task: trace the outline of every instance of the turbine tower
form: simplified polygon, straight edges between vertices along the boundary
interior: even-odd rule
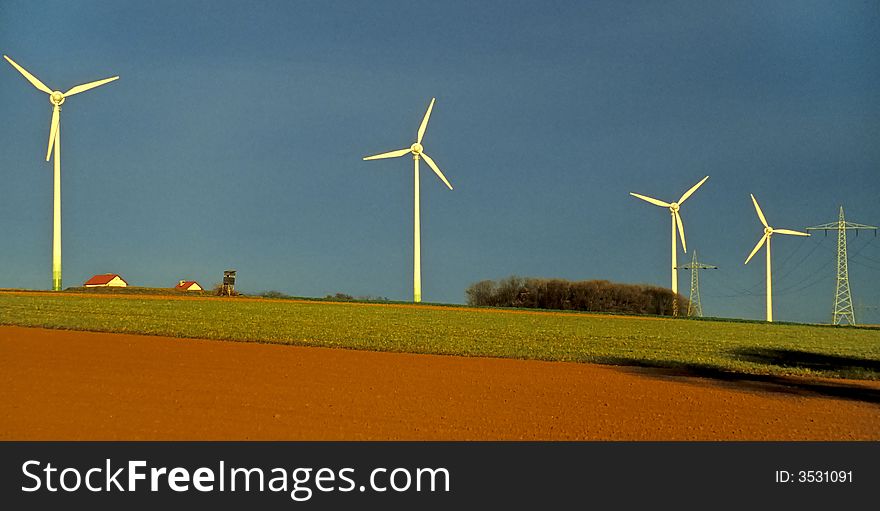
[[[835,298],[832,314],[832,325],[839,325],[845,320],[851,325],[855,325],[856,323],[848,275],[848,263],[846,234],[848,230],[855,230],[858,235],[858,230],[874,230],[876,236],[878,227],[855,223],[845,221],[843,207],[840,205],[838,221],[806,228],[807,231],[816,230],[824,230],[826,234],[828,230],[838,230],[837,257],[837,270]]]
[[[413,282],[414,302],[421,302],[420,220],[419,169],[419,162],[422,157],[442,182],[452,191],[453,188],[434,161],[423,150],[422,141],[436,98],[432,98],[418,131],[416,141],[408,148],[392,151],[371,156],[364,157],[363,160],[370,160],[399,157],[411,153],[414,161],[414,251]]]
[[[704,264],[697,261],[697,253],[694,249],[691,263],[686,264],[678,267],[680,269],[684,269],[691,270],[691,286],[687,313],[687,317],[703,317],[699,288],[699,270],[706,269],[717,269],[717,266]]]
[[[61,211],[60,148],[60,116],[61,106],[68,97],[91,89],[115,80],[120,77],[116,76],[76,86],[63,93],[57,90],[53,91],[37,78],[15,62],[8,56],[4,55],[5,59],[29,81],[37,89],[49,95],[49,101],[53,106],[53,110],[46,156],[47,163],[54,152],[53,242],[52,275],[53,290],[58,291],[62,288],[61,252]]]
[[[800,236],[810,236],[810,234],[786,229],[775,229],[769,226],[763,213],[754,196],[750,194],[759,219],[764,226],[764,234],[752,251],[746,260],[744,264],[747,264],[766,241],[766,317],[768,322],[772,322],[772,283],[771,260],[771,236],[776,233]]]
[[[663,201],[646,196],[630,192],[631,195],[655,205],[669,209],[671,216],[671,239],[672,237],[671,252],[672,256],[671,261],[672,285],[673,299],[673,316],[678,316],[678,304],[677,295],[678,291],[676,235],[678,230],[681,236],[681,243],[684,251],[686,254],[686,245],[683,224],[679,212],[681,204],[695,192],[710,176],[706,176],[699,182],[684,193],[677,202],[668,203]]]

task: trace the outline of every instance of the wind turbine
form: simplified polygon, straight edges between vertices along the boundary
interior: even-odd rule
[[[54,149],[54,198],[53,221],[53,255],[52,270],[53,290],[57,291],[61,290],[61,211],[60,188],[61,184],[60,175],[60,117],[61,105],[69,97],[118,79],[116,76],[76,86],[63,93],[57,90],[53,91],[37,78],[15,62],[8,56],[4,55],[5,59],[33,85],[39,90],[49,95],[49,101],[53,106],[53,110],[46,156],[46,161],[49,161]]]
[[[744,264],[747,264],[766,241],[766,256],[766,317],[768,322],[772,322],[772,285],[771,262],[771,236],[776,233],[800,236],[810,236],[810,234],[787,229],[775,229],[769,226],[763,213],[754,196],[750,194],[759,219],[764,226],[764,234],[752,251],[746,260]]]
[[[365,157],[362,160],[369,160],[399,157],[411,153],[414,161],[414,274],[413,278],[414,302],[421,302],[421,276],[420,253],[420,211],[419,188],[419,160],[423,158],[442,182],[451,190],[454,189],[434,161],[424,152],[421,144],[436,98],[432,98],[418,131],[416,142],[407,148]]]
[[[678,306],[677,295],[678,291],[677,264],[676,235],[678,231],[681,235],[681,243],[684,251],[686,254],[686,245],[683,224],[679,213],[680,205],[695,192],[710,176],[707,176],[684,193],[677,202],[668,203],[663,201],[646,196],[634,193],[629,194],[633,196],[658,206],[668,208],[670,212],[672,224],[671,231],[672,244],[671,245],[671,268],[673,300],[673,315],[678,316]]]

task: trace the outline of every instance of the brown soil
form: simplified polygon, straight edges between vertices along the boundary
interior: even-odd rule
[[[0,439],[200,440],[235,439],[387,439],[696,440],[769,440],[880,439],[880,382],[747,377],[736,380],[677,375],[654,370],[569,363],[370,352],[127,335],[0,327]]]

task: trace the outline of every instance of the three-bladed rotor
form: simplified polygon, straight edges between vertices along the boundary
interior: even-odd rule
[[[64,103],[67,97],[83,92],[118,79],[119,76],[112,77],[76,86],[70,89],[66,92],[62,92],[58,90],[53,91],[36,77],[14,61],[4,54],[4,58],[17,70],[37,89],[49,95],[49,101],[54,106],[50,128],[50,132],[46,157],[46,161],[49,161],[55,143],[57,138],[59,119],[60,105]]]
[[[668,208],[676,224],[677,230],[681,237],[681,243],[684,251],[686,252],[686,243],[682,220],[679,211],[681,206],[710,176],[706,176],[700,181],[685,192],[682,195],[678,201],[669,203],[647,196],[630,192],[631,195],[658,206]]]
[[[800,236],[810,236],[810,234],[788,229],[775,229],[770,226],[769,225],[754,195],[750,194],[752,200],[759,219],[764,227],[764,234],[752,251],[746,260],[744,264],[747,264],[766,242],[767,243],[771,236],[776,233]]]
[[[451,190],[454,189],[432,158],[425,153],[421,143],[426,130],[431,113],[436,99],[432,98],[431,102],[421,123],[417,133],[417,140],[409,148],[397,150],[365,157],[362,160],[370,160],[399,157],[408,154],[412,154],[415,159],[423,158],[441,181]]]

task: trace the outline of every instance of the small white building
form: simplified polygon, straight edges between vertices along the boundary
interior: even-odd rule
[[[99,275],[95,275],[84,283],[84,287],[127,287],[128,283],[117,274],[101,274]]]
[[[203,289],[196,281],[192,281],[180,280],[178,284],[174,289],[180,291],[202,291]]]

